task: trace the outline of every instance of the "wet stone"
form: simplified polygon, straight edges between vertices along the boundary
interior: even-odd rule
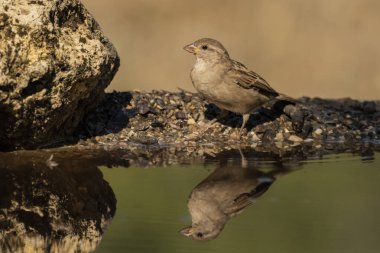
[[[153,137],[138,135],[140,136],[137,136],[131,139],[131,141],[141,144],[148,145],[157,144],[158,142],[159,141],[155,138]]]

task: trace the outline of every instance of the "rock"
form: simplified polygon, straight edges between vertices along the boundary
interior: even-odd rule
[[[187,124],[189,125],[193,125],[196,124],[195,120],[192,118],[191,118],[187,120]]]
[[[144,115],[148,113],[149,113],[151,108],[149,106],[148,102],[144,100],[139,100],[141,101],[138,101],[136,106],[137,110],[138,113],[142,115]]]
[[[373,101],[364,101],[363,104],[363,109],[364,113],[375,113],[376,111],[376,103]]]
[[[104,95],[104,89],[111,81],[119,66],[119,60],[116,50],[106,37],[102,33],[99,26],[92,16],[78,0],[61,0],[57,1],[41,0],[37,1],[21,0],[2,0],[0,7],[0,142],[0,149],[23,147],[30,148],[55,142],[73,133],[77,125],[87,111],[93,108],[100,102]]]
[[[74,152],[68,157],[63,157],[59,154],[43,154],[39,155],[35,153],[14,159],[10,152],[5,153],[1,157],[0,173],[3,177],[0,181],[0,190],[2,194],[2,201],[0,205],[0,231],[1,237],[0,252],[76,252],[92,252],[100,242],[103,234],[111,222],[116,210],[116,199],[113,191],[109,184],[103,179],[103,175],[97,166],[98,162],[94,159],[87,159],[82,157]],[[51,160],[50,165],[53,161],[59,164],[59,168],[46,164],[45,159]]]
[[[276,134],[275,139],[275,140],[280,142],[284,140],[284,136],[282,132],[280,132]]]
[[[296,135],[293,135],[289,136],[288,140],[294,142],[301,142],[304,140],[302,138]]]
[[[315,130],[314,133],[316,135],[321,135],[323,132],[323,130],[319,128]]]
[[[185,113],[181,111],[177,112],[175,114],[176,119],[184,120],[188,118],[187,117],[186,113]]]
[[[260,141],[260,138],[255,134],[257,133],[252,132],[251,136],[252,134],[252,139],[255,143],[256,142]]]

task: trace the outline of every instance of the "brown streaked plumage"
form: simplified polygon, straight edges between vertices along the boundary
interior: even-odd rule
[[[260,75],[250,70],[241,63],[230,58],[228,52],[221,43],[216,40],[208,38],[202,38],[184,47],[185,50],[196,55],[196,62],[191,71],[191,79],[195,88],[210,102],[218,106],[220,109],[242,114],[243,118],[241,129],[243,129],[249,118],[249,116],[255,109],[272,100],[283,100],[288,102],[294,104],[294,100],[275,91]]]

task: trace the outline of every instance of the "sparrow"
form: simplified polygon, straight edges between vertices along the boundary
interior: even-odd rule
[[[186,227],[180,231],[181,234],[192,239],[200,241],[205,241],[214,239],[220,234],[228,220],[242,212],[247,207],[256,201],[256,199],[266,192],[275,180],[276,174],[266,174],[257,170],[251,166],[249,166],[242,155],[242,163],[237,163],[239,160],[224,159],[212,173],[192,190],[188,200],[188,207],[192,222],[191,226]]]
[[[221,43],[214,39],[208,38],[202,38],[184,47],[184,50],[188,51],[196,56],[196,62],[191,71],[191,79],[193,84],[197,91],[203,95],[207,100],[222,109],[222,115],[225,116],[227,110],[242,115],[242,120],[241,131],[243,130],[248,120],[251,113],[259,107],[272,100],[281,100],[291,104],[295,104],[296,100],[279,93],[270,86],[266,80],[256,73],[250,70],[243,64],[230,58],[229,53]]]

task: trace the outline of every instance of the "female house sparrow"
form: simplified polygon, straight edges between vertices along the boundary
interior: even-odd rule
[[[266,192],[275,180],[277,171],[272,175],[263,173],[250,166],[244,166],[244,161],[240,164],[238,160],[231,161],[224,159],[219,165],[210,175],[196,186],[192,191],[188,200],[188,207],[192,220],[192,224],[180,231],[183,235],[192,239],[200,241],[206,241],[215,239],[222,231],[224,227],[229,220],[242,212],[247,207],[256,201],[260,196]]]
[[[283,95],[277,92],[260,76],[254,72],[249,70],[242,64],[230,58],[228,53],[221,43],[216,40],[208,38],[202,38],[184,47],[184,50],[188,51],[196,56],[196,62],[191,71],[191,79],[194,86],[208,101],[217,105],[220,109],[230,111],[235,113],[242,114],[243,118],[241,129],[242,130],[247,122],[250,114],[256,109],[269,101],[274,99],[279,100],[283,100],[291,104],[295,104],[294,100]]]

